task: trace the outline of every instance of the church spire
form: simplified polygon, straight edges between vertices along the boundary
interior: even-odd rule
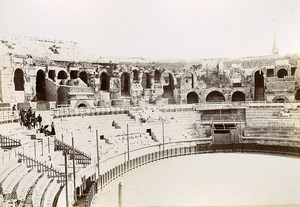
[[[274,37],[273,45],[272,52],[273,57],[274,56],[278,56],[279,54],[279,49],[277,47],[276,41],[276,37]]]

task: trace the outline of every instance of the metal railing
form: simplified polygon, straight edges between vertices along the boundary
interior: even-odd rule
[[[269,108],[288,107],[295,108],[300,107],[300,102],[288,103],[271,103],[264,101],[244,101],[242,102],[213,102],[193,104],[172,104],[160,106],[152,105],[148,105],[143,107],[139,106],[125,107],[106,107],[84,108],[72,108],[68,105],[60,105],[55,109],[53,110],[55,118],[70,116],[93,115],[115,114],[120,113],[128,113],[129,111],[148,110],[159,110],[163,112],[180,111],[189,111],[211,109],[220,109],[243,108],[251,108],[258,107]]]
[[[90,164],[91,162],[91,157],[87,154],[76,148],[74,148],[66,143],[63,142],[57,139],[55,139],[54,142],[54,151],[63,151],[70,155],[70,159],[71,159],[75,158],[76,162],[82,164]],[[73,155],[73,150],[74,152],[74,158]]]
[[[68,117],[75,116],[98,115],[115,114],[123,114],[128,113],[128,108],[107,107],[99,108],[76,108],[64,107],[62,108],[58,108],[54,110],[53,109],[54,118]]]
[[[95,115],[116,114],[123,114],[131,112],[129,111],[148,110],[157,110],[157,109],[163,112],[174,111],[191,111],[195,110],[195,105],[193,104],[185,104],[183,105],[173,105],[157,106],[153,106],[149,105],[144,107],[139,106],[129,107],[106,107],[86,108],[79,108],[63,107],[57,108],[53,110],[54,116],[54,118],[69,117],[74,116],[91,115]]]
[[[10,149],[14,147],[18,147],[21,146],[21,141],[16,139],[11,138],[6,136],[0,135],[0,147],[3,148]]]
[[[47,173],[48,178],[57,178],[58,180],[58,182],[65,182],[65,173],[63,173],[57,170],[51,166],[49,166],[43,163],[42,162],[30,157],[25,155],[21,153],[18,153],[18,158],[19,162],[21,162],[25,163],[27,167],[36,167],[38,171],[45,173]]]
[[[239,107],[243,108],[247,107],[252,108],[260,108],[258,107],[267,108],[282,108],[286,107],[295,108],[299,107],[300,105],[299,101],[297,101],[289,103],[276,103],[264,101],[242,101],[240,102],[212,102],[200,103],[195,106],[196,110],[215,109],[222,109],[239,108]]]

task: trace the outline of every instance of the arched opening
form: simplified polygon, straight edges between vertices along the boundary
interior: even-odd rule
[[[283,98],[277,98],[273,100],[273,103],[284,103],[287,101]]]
[[[187,104],[191,104],[198,103],[199,102],[199,98],[197,93],[195,92],[191,92],[187,94]]]
[[[80,72],[79,76],[82,81],[86,84],[88,85],[88,75],[86,71],[81,71],[83,72]]]
[[[255,101],[264,101],[264,81],[263,72],[261,71],[256,71],[254,77],[255,75],[254,82],[255,86],[254,95]]]
[[[224,96],[221,92],[217,91],[213,91],[209,93],[206,98],[206,102],[223,102],[225,101],[225,97]]]
[[[160,81],[161,75],[159,70],[155,70],[154,77],[155,84],[156,83],[160,83]]]
[[[78,105],[78,108],[86,108],[88,106],[86,104],[82,103]]]
[[[55,70],[49,70],[48,75],[48,76],[53,82],[55,79]]]
[[[165,83],[169,83],[167,84],[169,85],[163,86],[163,97],[170,99],[168,100],[169,104],[170,104],[174,103],[173,96],[173,91],[175,87],[174,85],[174,81],[173,77],[171,73],[165,73],[164,76]]]
[[[189,73],[185,75],[185,87],[186,89],[190,89],[194,88],[194,84],[193,75],[192,73]]]
[[[245,94],[243,92],[237,91],[233,93],[232,98],[232,102],[238,102],[245,101]]]
[[[36,78],[36,95],[37,101],[46,101],[46,89],[45,76],[46,76],[44,71],[42,70],[38,70]]]
[[[278,96],[277,96],[274,98],[273,98],[272,102],[275,103],[289,103],[290,102],[288,98],[286,96],[280,95]]]
[[[151,88],[151,77],[149,73],[144,73],[142,77],[142,80],[141,84],[143,89],[147,89]]]
[[[24,91],[24,74],[22,70],[20,69],[16,69],[14,73],[14,81],[15,91]]]
[[[285,69],[280,69],[277,73],[277,77],[280,78],[285,78],[283,77],[287,76],[287,70]]]
[[[127,72],[123,72],[125,73],[122,73],[121,78],[121,96],[129,96],[130,94],[130,76]]]
[[[58,72],[57,80],[58,79],[67,79],[67,73],[64,71],[62,70]]]
[[[78,77],[78,71],[76,70],[71,70],[70,74],[70,78],[73,79],[77,79]]]
[[[134,83],[138,83],[139,81],[139,74],[138,70],[133,70],[133,81]]]
[[[295,96],[295,100],[300,100],[300,88],[298,89],[297,90]]]
[[[108,75],[104,72],[102,72],[100,76],[100,85],[101,83],[100,88],[100,90],[109,90],[109,86],[110,82],[109,84],[109,79]]]

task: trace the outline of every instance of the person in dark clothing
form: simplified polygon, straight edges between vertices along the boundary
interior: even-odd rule
[[[52,122],[51,127],[51,135],[55,135],[56,133],[55,134],[55,129],[54,122]]]
[[[40,114],[39,114],[37,118],[36,119],[37,122],[39,126],[39,129],[42,125],[41,126],[42,120],[42,118]]]
[[[12,112],[14,116],[16,109],[16,105],[14,104],[12,108]]]
[[[29,117],[32,115],[32,107],[29,108],[27,113]]]
[[[37,123],[36,118],[35,112],[33,112],[31,118],[31,123],[34,129],[35,129],[36,125],[36,121]]]
[[[31,118],[31,114],[28,112],[27,111],[26,118],[26,122],[25,127],[26,125],[29,130],[31,129],[31,120],[32,122]]]
[[[19,116],[21,117],[21,121],[20,122],[21,126],[25,126],[25,110],[22,108],[20,111]]]

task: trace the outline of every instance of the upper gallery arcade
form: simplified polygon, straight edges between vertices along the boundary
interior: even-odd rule
[[[278,102],[292,102],[300,100],[300,58],[299,54],[280,56],[275,41],[271,55],[233,59],[203,59],[197,62],[148,62],[142,59],[117,61],[107,61],[87,55],[76,43],[34,38],[1,38],[0,43],[0,101],[4,103],[22,103],[27,102],[36,103],[38,108],[45,109],[59,105],[71,105],[71,107],[118,106],[123,106],[147,104],[171,104],[213,102],[257,101]]]

